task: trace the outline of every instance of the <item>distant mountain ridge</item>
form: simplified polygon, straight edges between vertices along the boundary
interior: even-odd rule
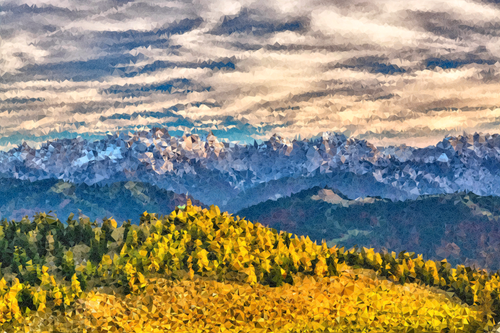
[[[290,195],[315,186],[329,186],[338,188],[352,199],[365,196],[378,196],[393,200],[415,199],[420,195],[472,191],[480,195],[500,195],[500,138],[498,134],[491,135],[475,134],[446,138],[435,146],[424,148],[415,148],[405,146],[378,148],[366,141],[346,137],[342,134],[326,132],[315,138],[289,141],[276,134],[262,144],[242,145],[235,143],[219,142],[211,132],[205,137],[187,134],[181,137],[170,136],[166,129],[154,128],[148,131],[125,134],[119,133],[95,142],[88,142],[82,138],[48,141],[39,149],[30,148],[26,143],[7,152],[0,152],[0,177],[26,180],[59,179],[78,184],[101,185],[130,181],[149,183],[179,194],[188,193],[207,205],[216,204],[223,210],[234,211],[268,200]]]
[[[140,216],[146,211],[161,214],[170,214],[177,206],[186,204],[188,197],[195,204],[205,208],[210,208],[189,195],[187,196],[164,190],[150,184],[133,182],[119,182],[106,186],[75,184],[53,179],[42,180],[33,182],[14,179],[0,179],[0,219],[20,221],[25,215],[32,219],[35,213],[52,211],[64,223],[71,213],[75,214],[75,218],[79,218],[79,210],[82,217],[89,217],[92,221],[113,217],[120,226],[123,221],[131,220],[135,224],[139,224]]]
[[[451,265],[463,264],[495,271],[500,269],[498,254],[500,250],[500,197],[490,196],[479,196],[471,192],[420,196],[416,199],[403,202],[376,197],[353,200],[348,199],[337,189],[314,187],[275,201],[270,200],[241,210],[234,215],[252,221],[257,221],[266,226],[300,235],[306,235],[319,244],[324,239],[330,245],[344,246],[348,249],[354,246],[373,248],[377,251],[389,250],[398,253],[403,250],[423,254],[425,259],[440,260],[446,258]]]
[[[375,248],[378,252],[384,249],[397,252],[407,251],[425,254],[427,259],[440,260],[445,258],[452,264],[465,264],[495,270],[500,268],[496,255],[500,249],[500,197],[490,196],[479,196],[471,192],[420,196],[413,200],[395,201],[379,197],[367,197],[351,199],[336,188],[316,186],[285,197],[262,202],[236,212],[229,212],[251,221],[300,235],[307,235],[314,241],[326,240],[330,246],[335,244],[349,248],[355,245]],[[130,218],[135,225],[144,211],[167,214],[180,205],[187,204],[186,196],[162,189],[154,185],[130,181],[119,182],[104,186],[68,183],[61,180],[50,179],[33,182],[6,178],[0,180],[0,219],[20,221],[26,214],[31,219],[36,212],[54,212],[63,223],[71,213],[94,220],[113,216],[119,225]],[[210,208],[189,194],[188,198],[199,207]],[[261,188],[262,193],[272,188],[277,181],[272,181]]]

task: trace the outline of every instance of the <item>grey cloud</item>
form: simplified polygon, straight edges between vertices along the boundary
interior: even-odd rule
[[[63,15],[66,17],[74,19],[81,15],[78,15],[78,11],[74,11],[67,8],[50,5],[46,5],[39,7],[35,5],[31,5],[25,4],[17,5],[10,3],[12,4],[2,5],[0,7],[0,12],[4,12],[14,14],[19,19],[19,15],[30,14],[54,14]]]
[[[141,57],[135,57],[131,55],[123,55],[121,56],[111,55],[85,61],[75,61],[61,62],[53,64],[41,64],[29,65],[20,69],[21,75],[16,75],[6,74],[0,78],[0,82],[8,82],[25,80],[34,76],[39,78],[55,80],[67,80],[71,79],[75,81],[96,80],[105,76],[111,75],[115,70],[115,66],[121,63],[132,61],[136,61]]]
[[[35,102],[42,102],[46,99],[40,98],[10,98],[0,101],[3,103],[22,104],[30,103]]]
[[[358,70],[367,70],[368,72],[375,73],[389,74],[402,73],[406,72],[405,68],[400,68],[399,66],[391,64],[387,64],[383,61],[389,60],[385,57],[375,56],[369,56],[367,57],[351,58],[347,60],[342,63],[337,63],[330,67],[331,69],[338,68],[346,68]]]
[[[115,85],[100,92],[103,94],[119,94],[122,96],[132,96],[149,95],[156,92],[173,94],[175,93],[179,94],[204,91],[209,91],[210,87],[204,86],[196,82],[193,82],[187,79],[175,79],[151,85],[129,85],[121,86]]]
[[[475,0],[480,3],[491,4],[499,5],[500,4],[500,0]]]
[[[407,21],[406,25],[410,27],[415,26],[421,27],[427,31],[439,36],[443,36],[454,40],[457,39],[465,39],[471,37],[472,34],[479,34],[487,36],[500,36],[500,24],[489,22],[483,22],[479,19],[475,24],[455,18],[450,13],[442,12],[416,11],[409,10],[406,12],[407,16]]]
[[[111,3],[115,4],[119,6],[127,4],[131,2],[133,2],[136,0],[111,0]]]
[[[408,10],[407,13],[408,17],[407,26],[412,26],[416,25],[421,27],[427,31],[437,35],[446,37],[451,39],[464,38],[472,32],[472,27],[461,21],[453,18],[451,15],[445,12],[440,12],[418,11]]]
[[[250,33],[257,36],[261,36],[267,34],[284,31],[294,31],[303,32],[307,30],[309,25],[309,19],[305,17],[282,22],[276,22],[264,19],[254,10],[249,10],[248,8],[244,8],[240,13],[233,18],[224,17],[222,23],[212,30],[211,33],[219,35],[237,33]]]
[[[372,50],[378,50],[379,48],[374,45],[362,45],[362,46],[350,44],[322,45],[294,44],[281,44],[277,42],[273,44],[253,44],[237,42],[233,42],[227,45],[235,48],[248,51],[255,51],[263,49],[269,51],[285,51],[291,53],[303,53],[309,51],[322,52],[320,51],[331,52],[345,52],[349,51]]]

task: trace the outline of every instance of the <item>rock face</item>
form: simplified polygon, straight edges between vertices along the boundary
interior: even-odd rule
[[[348,138],[341,134],[326,132],[320,136],[309,140],[291,141],[276,135],[259,145],[240,145],[236,143],[219,142],[212,132],[202,138],[195,134],[178,137],[170,136],[166,129],[154,128],[148,131],[125,134],[119,133],[95,142],[88,142],[82,138],[48,141],[39,149],[30,148],[26,143],[7,152],[0,152],[0,177],[27,180],[60,179],[74,183],[97,184],[102,185],[129,181],[151,183],[161,188],[179,193],[188,193],[205,204],[216,204],[223,210],[235,211],[269,199],[275,199],[316,186],[329,186],[338,188],[351,199],[368,196],[378,196],[394,200],[413,199],[423,194],[452,193],[458,191],[471,191],[480,195],[500,195],[500,139],[499,135],[477,134],[446,138],[435,146],[424,148],[414,148],[405,146],[378,148],[363,140]]]
[[[348,202],[348,200],[345,200],[331,190],[329,189],[323,189],[318,192],[318,195],[315,195],[311,197],[311,199],[316,200],[322,200],[332,204],[340,204],[344,202]]]

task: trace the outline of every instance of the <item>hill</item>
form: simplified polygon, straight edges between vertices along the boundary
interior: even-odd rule
[[[171,191],[162,189],[148,183],[134,182],[118,182],[104,186],[68,183],[61,180],[50,179],[35,181],[0,178],[0,219],[19,220],[26,216],[32,220],[36,212],[44,212],[53,211],[63,222],[72,213],[77,215],[80,210],[83,215],[93,220],[97,219],[101,220],[105,217],[112,217],[120,223],[130,218],[134,224],[139,224],[139,216],[145,211],[153,211],[159,214],[168,214],[178,206],[186,204],[188,197],[193,203],[202,207],[208,207],[189,195],[177,194]]]
[[[306,237],[281,232],[223,213],[213,205],[209,210],[193,206],[189,200],[186,206],[158,219],[155,214],[143,213],[138,226],[127,223],[118,228],[115,220],[105,219],[99,228],[87,219],[69,220],[67,227],[51,215],[39,214],[33,220],[0,224],[0,325],[7,332],[164,332],[301,332],[490,332],[500,320],[500,276],[460,265],[454,270],[446,261],[426,261],[412,253],[378,253],[366,248],[349,250],[317,244]]]
[[[373,248],[379,251],[385,250],[399,252],[404,250],[423,254],[425,258],[435,260],[447,259],[451,265],[464,264],[494,271],[500,269],[500,263],[497,254],[500,249],[500,228],[498,222],[500,214],[500,198],[492,196],[485,197],[463,192],[448,194],[420,196],[415,200],[399,201],[395,202],[377,197],[367,197],[362,200],[350,200],[339,191],[328,188],[315,187],[290,196],[264,202],[239,211],[235,214],[250,220],[256,220],[270,227],[300,235],[307,235],[314,241],[326,240],[330,246],[334,244],[350,248],[355,245]]]

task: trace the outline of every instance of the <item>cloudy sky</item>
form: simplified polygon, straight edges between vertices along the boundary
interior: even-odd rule
[[[205,0],[151,1],[103,0],[54,0],[0,1],[0,150],[8,150],[25,141],[33,147],[46,140],[60,137],[98,139],[117,131],[133,131],[162,126],[177,136],[187,132],[204,134],[210,128],[217,137],[242,142],[265,140],[275,132],[291,139],[310,137],[324,131],[333,131],[368,140],[379,146],[402,144],[423,147],[436,143],[446,136],[467,132],[500,133],[500,22],[500,5],[498,1],[432,0],[405,1],[397,0],[364,1],[288,0],[259,1]]]

